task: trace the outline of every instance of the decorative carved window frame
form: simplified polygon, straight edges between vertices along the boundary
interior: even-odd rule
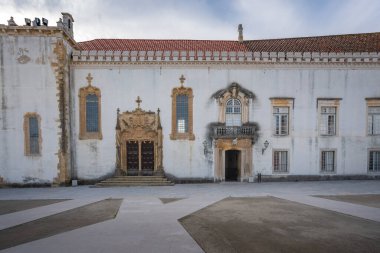
[[[294,98],[288,97],[272,97],[271,99],[270,97],[272,108],[272,113],[271,117],[272,127],[272,135],[276,137],[285,137],[291,135],[291,134],[293,130],[293,118],[294,102]],[[287,134],[276,134],[275,131],[276,126],[275,123],[273,115],[274,115],[274,111],[275,107],[287,107],[288,109],[288,119]]]
[[[80,106],[79,114],[80,128],[79,139],[81,140],[92,139],[96,139],[100,140],[102,139],[101,116],[101,93],[100,89],[96,87],[91,85],[92,78],[90,74],[89,73],[87,77],[88,83],[88,85],[79,89],[79,108]],[[86,126],[86,96],[92,94],[93,94],[97,96],[98,100],[98,132],[88,132]]]
[[[28,112],[24,114],[24,121],[23,125],[24,131],[24,152],[25,156],[41,156],[42,142],[41,123],[41,119],[40,115],[34,112]],[[39,148],[38,153],[31,153],[30,148],[30,137],[29,118],[31,118],[32,117],[36,117],[38,122],[38,135],[39,133],[38,140]]]
[[[226,111],[227,101],[231,99],[236,99],[240,101],[241,105],[241,121],[242,125],[249,122],[249,111],[250,99],[254,99],[255,97],[253,93],[243,88],[237,83],[233,83],[225,89],[220,90],[215,93],[212,97],[216,98],[218,102],[219,106],[219,111],[218,122],[224,124],[226,123]]]
[[[172,96],[171,94],[172,100],[172,130],[170,135],[170,139],[173,140],[195,140],[195,136],[193,132],[193,93],[192,88],[188,87],[184,87],[183,84],[185,80],[184,76],[182,75],[180,79],[181,85],[180,87],[176,87],[172,89]],[[177,130],[176,113],[177,115],[177,96],[179,95],[186,95],[188,98],[188,131],[185,133],[179,133]]]

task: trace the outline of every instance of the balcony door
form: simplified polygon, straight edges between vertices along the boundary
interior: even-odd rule
[[[241,102],[237,99],[232,98],[228,100],[226,104],[226,126],[241,126],[242,121],[241,118]]]

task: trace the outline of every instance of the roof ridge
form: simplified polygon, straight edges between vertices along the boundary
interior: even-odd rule
[[[178,41],[188,41],[197,42],[201,41],[220,42],[240,42],[236,40],[216,40],[198,39],[132,39],[122,38],[124,39],[118,38],[111,39],[109,38],[96,38],[98,39],[94,39],[86,41],[76,42],[79,43],[85,43],[89,42],[102,40],[106,40],[110,41],[111,40],[130,41]]]
[[[278,38],[263,39],[251,40],[244,40],[244,42],[258,41],[262,41],[281,40],[285,40],[300,39],[304,39],[323,38],[339,37],[354,36],[361,36],[376,35],[380,35],[380,32],[372,32],[370,33],[360,33],[342,34],[329,35],[313,36],[304,36],[296,37]]]

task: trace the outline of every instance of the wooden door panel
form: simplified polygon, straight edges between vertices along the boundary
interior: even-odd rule
[[[136,141],[127,141],[127,158],[126,156],[127,162],[127,174],[129,175],[133,175],[138,174],[139,166],[139,151],[138,142]]]
[[[153,172],[154,168],[154,142],[152,141],[143,141],[141,144],[141,150],[142,154],[141,159],[141,167],[144,173],[145,172]]]

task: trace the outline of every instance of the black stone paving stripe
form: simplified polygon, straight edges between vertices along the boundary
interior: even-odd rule
[[[320,208],[272,197],[259,197],[247,198],[229,197],[179,219],[181,224],[205,252],[209,253],[236,252],[253,252],[310,253],[369,253],[380,252],[380,223]]]
[[[0,200],[0,215],[2,215],[11,213],[25,210],[38,207],[57,203],[69,200],[70,199],[35,199],[31,200]]]
[[[184,199],[185,198],[159,198],[163,204],[166,204],[177,201]]]
[[[66,211],[29,222],[5,229],[0,230],[0,250],[16,246],[25,243],[41,239],[72,230],[98,223],[115,218],[122,202],[122,199],[107,199],[86,205]]]

